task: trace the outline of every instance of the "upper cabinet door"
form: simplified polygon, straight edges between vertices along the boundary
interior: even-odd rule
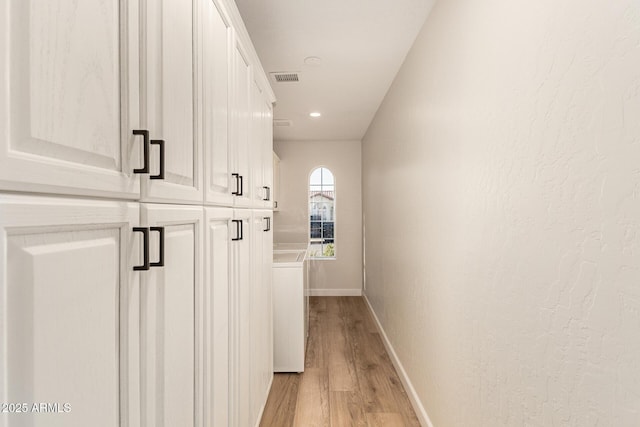
[[[205,203],[215,205],[232,206],[236,180],[232,175],[232,154],[229,142],[229,116],[228,112],[230,88],[229,80],[232,46],[232,30],[229,22],[222,11],[218,8],[218,4],[212,0],[203,0],[202,19],[203,23],[202,56],[201,64],[203,68],[202,90],[203,114],[202,126],[203,130],[205,161]]]
[[[232,75],[232,87],[230,111],[232,115],[230,133],[233,156],[233,176],[235,181],[233,190],[235,207],[250,207],[252,203],[252,189],[251,162],[250,123],[252,112],[250,100],[250,83],[252,79],[252,72],[248,56],[237,36],[233,44]]]
[[[253,186],[252,191],[253,200],[252,207],[257,208],[263,207],[268,195],[268,190],[264,181],[263,149],[264,134],[263,93],[258,83],[252,78],[250,95],[251,109],[250,132],[249,136],[250,144],[250,152],[252,179]]]
[[[274,206],[275,189],[274,182],[273,157],[273,119],[272,106],[271,102],[267,101],[263,97],[262,104],[262,122],[263,130],[261,142],[262,148],[262,160],[263,186],[266,192],[264,199],[263,206],[271,210]]]
[[[155,0],[146,2],[144,21],[146,25],[145,47],[142,51],[142,106],[144,127],[149,130],[150,140],[164,140],[164,168],[161,172],[161,145],[152,143],[150,151],[150,174],[143,181],[143,201],[202,203],[203,199],[202,147],[199,126],[197,89],[199,85],[198,61],[198,7],[202,2],[191,0]],[[152,179],[163,172],[164,179]]]
[[[273,190],[272,192],[273,210],[276,211],[279,209],[278,202],[280,198],[279,187],[280,189],[280,159],[274,151],[273,154],[273,161],[272,165],[273,177],[273,184],[272,182]]]
[[[121,0],[43,1],[6,0],[0,6],[0,189],[127,198],[139,198],[139,178],[131,172],[140,166],[140,144],[131,131],[139,127],[138,2]]]

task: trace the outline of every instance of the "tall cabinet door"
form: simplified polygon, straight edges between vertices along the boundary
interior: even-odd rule
[[[141,142],[131,132],[139,127],[139,57],[138,44],[139,20],[137,0],[36,1],[6,0],[0,6],[0,189],[135,199],[139,197],[139,180],[132,170],[140,167]]]
[[[232,30],[229,22],[215,0],[203,0],[203,19],[202,56],[203,76],[202,83],[203,119],[202,123],[205,155],[205,202],[209,204],[227,206],[233,206],[233,197],[232,192],[236,191],[236,180],[232,176],[232,149],[229,136],[229,116],[228,111],[230,87],[229,82],[232,46]]]
[[[232,377],[231,381],[233,385],[231,407],[231,421],[229,425],[238,426],[252,426],[256,423],[251,420],[250,405],[251,398],[250,381],[250,358],[251,345],[250,324],[251,314],[250,297],[251,283],[254,277],[251,268],[251,243],[252,239],[251,218],[251,210],[241,209],[234,209],[232,247],[233,267],[231,304],[232,340],[231,358],[232,364]]]
[[[164,179],[150,179],[160,174],[161,144],[150,145],[150,174],[143,182],[143,200],[148,201],[163,201],[181,203],[202,203],[203,197],[202,145],[199,130],[197,94],[199,85],[198,48],[197,26],[199,0],[156,0],[145,2],[146,46],[143,50],[142,93],[143,125],[149,132],[151,140],[164,140]]]
[[[251,404],[250,413],[253,424],[262,413],[267,399],[273,373],[273,344],[272,305],[272,263],[273,243],[271,227],[272,219],[272,211],[262,210],[254,210],[252,217],[252,262],[253,278],[251,282],[249,296],[250,316],[250,348]]]
[[[252,192],[251,157],[250,128],[251,123],[250,84],[252,80],[252,72],[248,56],[238,38],[234,37],[232,57],[232,87],[230,111],[232,115],[230,134],[233,151],[233,165],[235,182],[234,187],[234,207],[250,207],[252,203]]]
[[[203,252],[202,234],[203,218],[203,208],[182,205],[142,204],[140,220],[151,228],[149,255],[151,269],[142,276],[141,293],[141,311],[142,427],[202,427],[202,404],[201,379],[203,370],[201,353],[202,345],[202,309],[203,300],[201,259]]]
[[[139,277],[141,272],[132,270],[138,262],[142,237],[131,229],[138,224],[138,204],[122,202],[103,202],[0,195],[0,354],[1,402],[27,404],[22,413],[0,413],[0,426],[84,427],[89,426],[139,426]],[[31,406],[37,402],[56,403],[57,407],[41,412]]]
[[[229,353],[231,348],[230,343],[230,324],[229,320],[231,295],[231,239],[236,237],[236,226],[232,228],[233,208],[205,208],[205,238],[206,242],[205,261],[205,280],[203,289],[204,319],[203,333],[204,339],[204,389],[203,393],[204,409],[204,427],[230,426],[229,410],[231,386],[230,379],[231,374]]]

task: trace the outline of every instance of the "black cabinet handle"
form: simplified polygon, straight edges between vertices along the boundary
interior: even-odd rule
[[[159,173],[156,175],[151,175],[149,178],[153,180],[156,179],[164,179],[165,173],[165,140],[150,140],[150,144],[159,146]]]
[[[263,201],[270,201],[271,197],[271,191],[270,187],[266,186],[262,187],[265,189],[266,198],[263,199]]]
[[[243,176],[241,175],[239,175],[239,193],[236,195],[240,196],[243,196]]]
[[[165,247],[164,242],[165,242],[164,235],[164,227],[149,227],[150,231],[155,231],[159,233],[159,251],[158,262],[150,262],[150,267],[160,267],[164,266],[164,251]]]
[[[267,228],[262,230],[265,232],[267,232],[271,230],[271,217],[267,217],[263,218],[266,219],[267,223]]]
[[[149,136],[149,130],[133,130],[133,135],[143,135],[143,167],[139,168],[133,169],[133,173],[138,174],[142,174],[149,173],[149,143],[150,145]]]
[[[149,229],[145,227],[133,227],[133,232],[138,232],[142,233],[143,237],[143,264],[138,266],[134,266],[133,269],[134,271],[149,270],[150,266],[149,259]]]
[[[240,184],[240,180],[241,178],[239,174],[237,173],[232,173],[232,175],[236,180],[236,191],[232,192],[233,195],[237,195],[238,196],[242,194]]]
[[[236,238],[232,238],[232,241],[238,241],[243,239],[243,221],[241,220],[232,220],[236,225]]]

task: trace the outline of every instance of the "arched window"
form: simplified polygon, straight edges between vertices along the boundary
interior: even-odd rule
[[[310,225],[309,232],[310,252],[312,257],[317,258],[335,258],[336,251],[334,234],[335,226],[335,205],[336,199],[335,194],[335,183],[333,174],[328,168],[320,167],[313,170],[310,175],[309,184],[309,215]]]

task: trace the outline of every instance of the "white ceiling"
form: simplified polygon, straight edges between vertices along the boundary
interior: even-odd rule
[[[264,68],[266,72],[296,71],[300,73],[300,83],[277,83],[269,79],[277,98],[274,114],[274,119],[288,119],[294,123],[291,127],[274,127],[274,140],[345,140],[362,138],[408,51],[426,19],[434,0],[235,0]],[[304,59],[312,56],[322,59],[321,65],[305,65]],[[322,112],[322,117],[314,119],[308,116],[311,111]]]

